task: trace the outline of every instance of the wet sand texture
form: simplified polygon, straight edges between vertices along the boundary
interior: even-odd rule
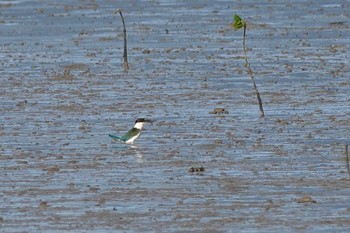
[[[259,1],[179,1],[0,1],[0,101],[1,105],[0,138],[0,232],[285,232],[350,232],[350,183],[345,160],[345,144],[349,143],[350,127],[349,37],[349,1]],[[248,56],[263,101],[266,117],[261,119],[250,79],[245,69],[242,45],[242,33],[229,28],[235,13],[245,18],[248,24],[247,40]],[[115,142],[107,135],[124,133],[139,116],[155,119],[154,123],[148,124],[134,147]],[[123,64],[123,32],[120,16],[112,13],[117,9],[122,9],[127,29],[129,72],[125,74]]]

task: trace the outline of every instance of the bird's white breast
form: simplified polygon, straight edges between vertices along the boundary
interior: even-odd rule
[[[133,143],[140,135],[140,131],[138,134],[130,138],[130,139],[124,142],[127,144],[133,144]]]

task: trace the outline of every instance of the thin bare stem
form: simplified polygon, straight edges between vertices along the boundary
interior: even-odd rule
[[[119,13],[120,14],[123,26],[123,30],[124,46],[124,51],[123,55],[124,61],[124,68],[125,72],[127,72],[129,68],[127,57],[127,44],[126,29],[123,14],[122,16],[122,11],[119,9],[115,11],[115,13]]]
[[[345,147],[346,162],[347,169],[349,176],[349,180],[350,178],[350,172],[349,157],[348,144],[346,144]]]
[[[265,116],[263,108],[263,106],[259,91],[258,91],[255,79],[253,72],[250,67],[250,65],[248,61],[247,55],[246,42],[246,24],[244,23],[243,41],[243,46],[245,58],[245,65],[252,80],[254,89],[255,92],[257,97],[260,111],[261,115],[261,117],[263,117]]]

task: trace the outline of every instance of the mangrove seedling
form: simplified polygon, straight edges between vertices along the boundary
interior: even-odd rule
[[[347,143],[345,146],[345,154],[346,158],[345,156],[347,169],[349,176],[350,179],[350,171],[349,158],[349,154],[348,147],[349,147]]]
[[[129,68],[127,57],[127,44],[126,29],[123,14],[122,16],[122,11],[119,9],[118,9],[113,13],[117,14],[118,13],[120,14],[123,26],[123,30],[124,46],[124,51],[123,55],[124,63],[124,71],[127,72]]]
[[[258,90],[253,72],[248,61],[247,55],[246,40],[246,35],[247,25],[245,21],[241,19],[241,17],[237,15],[234,15],[234,21],[231,26],[235,29],[238,30],[242,28],[243,28],[243,46],[245,61],[245,66],[249,75],[250,75],[251,79],[253,83],[254,90],[256,94],[258,101],[261,117],[263,117],[265,116],[263,108],[263,106],[259,91]]]

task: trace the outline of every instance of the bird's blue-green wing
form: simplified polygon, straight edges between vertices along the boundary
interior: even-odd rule
[[[118,136],[110,134],[109,133],[109,137],[113,138],[114,139],[120,140],[120,141],[124,142],[128,140],[136,135],[140,132],[140,130],[136,128],[133,128],[130,130],[122,136]]]
[[[127,140],[125,138],[110,134],[109,133],[109,137],[114,138],[112,139],[117,139],[117,140],[125,142]]]
[[[121,137],[124,138],[126,140],[127,140],[133,137],[139,133],[140,133],[140,129],[134,128],[133,128],[130,130]]]

